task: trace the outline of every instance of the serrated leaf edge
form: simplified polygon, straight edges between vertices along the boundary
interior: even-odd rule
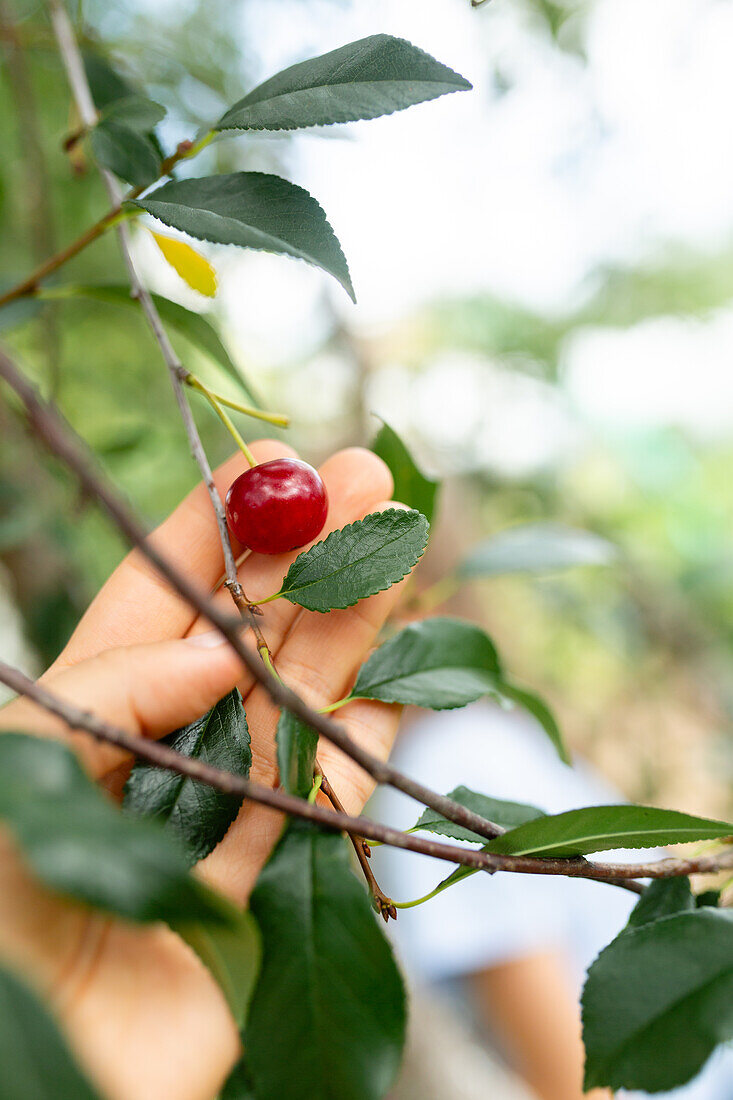
[[[398,36],[386,36],[393,40],[403,43],[421,55],[440,65],[446,70],[446,78],[449,74],[463,83],[446,89],[428,98],[403,107],[395,107],[390,110],[381,111],[377,114],[364,115],[342,122],[338,121],[301,126],[287,125],[270,126],[263,125],[237,126],[222,126],[221,122],[238,106],[234,104],[212,128],[217,132],[235,131],[246,132],[266,131],[270,132],[289,131],[346,124],[359,121],[370,121],[380,117],[386,117],[422,103],[429,102],[453,92],[473,90],[473,85],[456,71],[439,61],[427,51],[416,46],[408,40]],[[394,83],[412,83],[406,80],[392,80],[386,79],[382,81],[373,80],[367,81],[353,81],[341,84],[313,85],[299,91],[313,90],[326,87],[330,88],[353,87],[363,84]],[[273,102],[299,93],[295,91],[269,97],[267,101]],[[263,81],[239,100],[239,104],[260,87],[268,81]],[[413,81],[413,83],[440,84],[449,82],[445,81]],[[324,55],[317,55],[316,57],[304,59],[301,65]],[[281,74],[275,73],[268,80]],[[353,43],[346,43],[345,45],[357,44],[359,40]]]
[[[202,240],[217,247],[238,248],[245,248],[252,251],[266,252],[275,255],[286,255],[289,259],[300,260],[330,275],[345,289],[352,301],[356,304],[356,297],[348,263],[339,239],[329,221],[324,209],[315,197],[305,188],[278,174],[252,171],[241,173],[251,176],[271,177],[283,180],[305,195],[312,201],[323,216],[325,224],[332,235],[344,264],[346,277],[345,282],[337,275],[296,248],[296,253],[278,250],[264,245],[239,245],[234,242],[225,243],[213,240],[205,235],[197,236],[176,226],[159,213],[154,213],[147,209],[145,202],[149,200],[155,200],[155,196],[166,184],[149,193],[145,198],[132,200],[132,204],[138,207],[151,217],[172,229],[182,232],[196,240]],[[170,208],[188,210],[201,210],[210,216],[224,222],[234,220],[201,207],[186,206],[179,203],[169,203]],[[248,224],[248,229],[257,234],[265,236],[261,231]],[[291,247],[283,238],[278,237]],[[274,239],[273,233],[268,235]]]
[[[290,566],[288,572],[295,566],[300,558],[306,555],[317,546],[328,544],[329,540],[354,527],[360,526],[372,515],[384,515],[396,513],[406,514],[413,513],[422,517],[426,525],[426,538],[425,543],[410,567],[399,577],[363,596],[359,597],[350,603],[338,608],[331,608],[324,611],[318,611],[318,613],[327,614],[332,610],[346,610],[362,600],[368,598],[388,589],[408,575],[423,555],[427,546],[430,528],[430,523],[423,514],[414,509],[405,509],[389,508],[382,512],[370,513],[364,517],[330,533],[325,540],[320,541],[301,553]],[[288,599],[292,604],[297,602],[290,599],[286,591],[282,588],[275,596]],[[315,580],[312,584],[320,583]]]
[[[681,918],[693,918],[701,912],[700,908],[667,914],[654,920],[638,926],[624,926],[615,938],[599,951],[588,968],[586,981],[580,998],[581,1016],[581,1024],[584,1032],[588,1008],[585,997],[585,989],[592,969],[607,952],[622,938],[627,939],[650,933],[651,928]],[[615,1089],[624,1088],[624,1084],[618,1081],[614,1083],[590,1077],[588,1074],[586,1053],[584,1076],[584,1090],[605,1087]],[[604,1066],[649,1026],[649,1024],[626,1040],[604,1060]],[[686,994],[669,1007],[674,1007],[687,999],[690,994]],[[669,1091],[665,1088],[655,1091]],[[703,1064],[707,1064],[710,1054]],[[679,1082],[682,1086],[688,1082]],[[706,981],[705,986],[712,983]]]

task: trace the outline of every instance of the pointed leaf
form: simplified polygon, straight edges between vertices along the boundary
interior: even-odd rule
[[[361,668],[352,692],[352,698],[369,698],[436,709],[443,709],[464,706],[495,689],[500,670],[496,650],[485,632],[472,624],[449,618],[433,618],[411,624],[378,648]]]
[[[217,290],[217,279],[215,270],[209,262],[203,256],[184,241],[161,235],[153,232],[152,235],[165,259],[190,288],[208,297],[215,297]]]
[[[628,927],[643,925],[676,913],[696,909],[696,900],[691,891],[689,877],[652,880],[643,893],[629,916]]]
[[[733,1039],[733,910],[702,908],[669,916],[624,931],[599,955],[589,971],[582,998],[584,1043],[586,1050],[585,1089],[604,1087],[666,1092],[687,1082],[700,1070],[717,1044]]]
[[[612,544],[594,533],[548,523],[522,524],[502,531],[475,546],[457,570],[458,577],[465,579],[514,573],[554,571],[580,565],[608,565],[615,559],[616,551]]]
[[[323,612],[350,607],[358,601],[390,587],[405,576],[421,556],[427,542],[429,526],[424,516],[412,510],[389,509],[383,512],[370,514],[363,519],[331,533],[326,539],[298,556],[289,569],[278,594],[293,603],[311,610]]]
[[[7,823],[36,876],[54,891],[135,921],[172,921],[181,919],[229,923],[232,907],[189,874],[179,846],[155,823],[123,815],[87,778],[73,753],[60,743],[16,733],[0,734],[0,818]]]
[[[294,65],[265,81],[232,107],[215,126],[216,130],[241,129],[291,130],[298,128],[374,118],[459,90],[468,90],[472,86],[464,78],[405,40],[381,34],[351,43],[322,55]]]
[[[204,858],[222,840],[238,813],[243,799],[237,795],[227,794],[178,774],[138,761],[132,769],[125,788],[123,808],[130,813],[159,820],[180,841],[190,865]],[[164,743],[182,754],[239,776],[248,777],[252,759],[249,732],[240,694],[235,688],[201,718],[162,739]]]
[[[100,55],[86,52],[83,58],[86,76],[90,86],[94,102],[98,109],[102,110],[116,101],[138,95],[138,91],[129,80],[117,71],[108,60]]]
[[[733,824],[701,818],[676,811],[636,805],[608,805],[587,807],[541,818],[522,825],[491,841],[487,847],[488,851],[505,854],[551,857],[567,857],[618,848],[639,848],[669,845],[733,835]]]
[[[354,300],[354,293],[345,257],[321,206],[307,191],[278,176],[259,172],[237,172],[218,176],[169,182],[143,198],[135,200],[135,204],[166,224],[199,239],[289,255],[321,268],[335,277]]]
[[[313,787],[314,772],[318,740],[318,734],[293,714],[283,710],[279,719],[276,736],[278,768],[282,787],[289,793],[306,798]]]
[[[263,967],[250,1008],[244,1042],[255,1095],[292,1100],[380,1100],[387,1092],[399,1066],[405,1027],[405,992],[388,943],[377,923],[364,890],[351,871],[345,839],[293,820],[261,874],[251,898],[251,907],[263,936]]]
[[[144,96],[136,94],[132,94],[112,101],[104,110],[102,114],[103,121],[113,120],[120,123],[130,129],[144,133],[151,131],[155,126],[166,114],[166,109],[158,103]]]
[[[254,404],[261,409],[261,402],[240,370],[234,363],[213,327],[201,314],[195,313],[176,303],[159,295],[153,294],[152,298],[165,324],[176,331],[226,371],[244,390]],[[41,291],[41,296],[46,299],[81,297],[139,311],[138,303],[131,297],[129,285],[119,284],[69,284]]]
[[[246,911],[238,914],[231,926],[214,926],[196,922],[173,922],[172,927],[199,956],[221,988],[238,1028],[243,1026],[261,963],[261,942],[258,928],[250,912]]]
[[[447,797],[505,829],[511,829],[528,821],[544,816],[544,812],[535,806],[495,799],[471,790],[464,786],[460,786],[448,793]],[[464,827],[449,821],[434,810],[427,807],[410,831],[422,830],[460,840],[475,841],[485,844],[485,838]]]
[[[429,522],[432,522],[439,486],[439,482],[428,478],[417,467],[410,453],[398,434],[384,421],[371,446],[372,451],[384,461],[392,473],[394,484],[393,498],[425,515]]]
[[[39,998],[14,975],[0,967],[0,1094],[4,1100],[99,1100],[99,1095],[77,1066],[55,1022]]]
[[[497,686],[502,696],[514,703],[531,714],[542,727],[555,747],[560,758],[564,763],[571,764],[571,758],[556,720],[548,705],[536,694],[525,688],[521,688],[503,678]]]
[[[100,121],[90,135],[91,148],[94,156],[100,166],[109,170],[122,179],[135,186],[145,187],[157,179],[160,173],[160,159],[154,145],[146,135],[124,125],[114,119]]]

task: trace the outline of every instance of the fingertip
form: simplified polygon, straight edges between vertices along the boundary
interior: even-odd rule
[[[351,447],[341,450],[326,460],[320,469],[324,482],[335,481],[339,483],[345,483],[374,498],[388,498],[392,493],[394,488],[392,474],[384,461],[371,451],[361,447]]]

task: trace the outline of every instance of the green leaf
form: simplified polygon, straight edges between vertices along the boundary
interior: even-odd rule
[[[365,891],[352,873],[345,839],[292,820],[257,882],[250,904],[263,936],[263,967],[252,1001],[243,1042],[256,1097],[293,1100],[381,1100],[389,1088],[399,1065],[405,1030],[405,993],[388,943],[374,917]]]
[[[135,200],[135,204],[164,223],[199,239],[283,254],[302,259],[334,276],[354,301],[355,299],[347,264],[339,243],[320,205],[307,191],[276,175],[257,172],[238,172],[210,177],[169,182],[143,198]]]
[[[216,363],[239,384],[257,407],[262,408],[261,402],[240,370],[234,363],[213,327],[203,316],[159,295],[153,294],[152,298],[163,321]],[[139,312],[139,304],[131,297],[129,285],[121,284],[67,284],[62,286],[40,290],[39,296],[47,300],[79,297],[123,307]]]
[[[314,771],[318,741],[318,734],[314,730],[288,711],[283,710],[280,715],[276,734],[277,758],[281,784],[286,791],[300,797],[307,797],[313,786]]]
[[[554,571],[580,565],[608,565],[615,559],[616,551],[612,544],[593,533],[549,523],[522,524],[505,530],[476,545],[458,568],[457,575],[462,579],[493,576],[513,573]]]
[[[474,791],[464,786],[460,786],[448,793],[447,797],[476,813],[506,829],[512,829],[528,821],[544,816],[544,812],[535,806],[495,799]],[[477,841],[485,845],[485,838],[462,826],[449,821],[434,810],[427,807],[410,832],[420,830],[427,831],[459,840]]]
[[[135,815],[153,818],[161,822],[180,842],[191,865],[204,858],[223,838],[236,817],[242,802],[241,796],[228,794],[170,771],[138,761],[132,769],[125,788],[123,808]],[[240,693],[234,689],[201,718],[163,738],[162,742],[182,754],[239,776],[248,777],[252,760],[249,731]]]
[[[102,110],[115,101],[138,95],[138,90],[105,59],[100,55],[86,52],[83,59],[86,76],[89,83],[94,102],[98,109]]]
[[[497,687],[503,697],[518,705],[532,715],[542,727],[555,747],[560,758],[566,764],[571,764],[571,758],[556,720],[548,706],[539,696],[525,688],[521,688],[503,678]]]
[[[495,690],[500,671],[497,653],[487,634],[476,625],[449,618],[433,618],[410,624],[378,648],[361,668],[351,694],[352,698],[369,698],[436,709],[461,707]]]
[[[693,910],[696,906],[696,900],[691,891],[689,877],[676,877],[674,878],[653,880],[645,889],[631,913],[628,922],[629,927],[640,926],[679,912]]]
[[[123,124],[115,119],[107,119],[99,122],[92,132],[90,138],[92,153],[100,166],[109,170],[122,179],[135,186],[145,187],[157,179],[160,173],[160,160],[157,150],[149,138],[144,134]]]
[[[394,484],[394,499],[422,513],[432,523],[439,482],[428,478],[418,469],[410,453],[398,435],[385,421],[384,421],[371,446],[372,451],[384,461],[392,473]]]
[[[151,131],[155,126],[166,114],[166,109],[158,103],[144,96],[136,94],[132,94],[115,100],[106,107],[102,114],[102,121],[114,120],[132,130],[144,133]]]
[[[637,805],[607,805],[576,809],[528,822],[493,840],[487,846],[488,851],[505,854],[550,857],[567,857],[618,848],[639,848],[668,845],[733,835],[733,824],[696,817],[677,811]]]
[[[406,575],[421,556],[427,543],[429,525],[424,516],[413,510],[388,509],[382,512],[370,514],[363,519],[331,533],[326,539],[300,554],[290,567],[278,594],[293,603],[311,610],[323,612],[350,607],[358,601],[388,588]]]
[[[55,1022],[39,998],[10,972],[0,967],[0,1090],[3,1100],[99,1100],[99,1095],[78,1068]]]
[[[237,129],[291,130],[299,128],[375,118],[459,90],[471,90],[471,83],[407,41],[387,35],[379,34],[351,43],[322,55],[291,66],[258,86],[226,112],[216,125],[216,130]]]
[[[624,931],[598,956],[589,971],[582,998],[584,1043],[586,1050],[585,1089],[604,1087],[666,1092],[687,1082],[700,1070],[717,1044],[733,1039],[733,910],[702,908],[669,916]]]
[[[242,1056],[228,1078],[218,1100],[256,1100],[255,1094],[252,1087],[245,1056]]]
[[[261,964],[261,942],[258,928],[250,912],[245,911],[238,914],[231,927],[206,925],[200,922],[174,922],[171,927],[197,953],[221,988],[226,999],[238,1028],[243,1026]]]
[[[73,753],[60,743],[16,733],[1,733],[0,738],[0,818],[6,821],[38,879],[54,891],[134,921],[185,920],[227,923],[231,920],[231,906],[188,873],[186,862],[178,846],[156,823],[123,815],[86,777]]]

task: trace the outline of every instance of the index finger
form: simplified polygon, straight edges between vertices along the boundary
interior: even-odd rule
[[[167,584],[139,550],[133,550],[125,558],[94,599],[54,667],[69,666],[113,647],[182,637],[190,628],[199,614]],[[200,482],[176,509],[150,536],[150,542],[168,560],[199,587],[202,597],[208,598],[224,570],[223,554],[218,528],[206,487]],[[222,499],[232,481],[248,467],[244,456],[238,452],[214,471],[214,480]],[[273,440],[262,440],[252,444],[251,449],[258,463],[281,457],[296,457],[295,451],[285,443]]]

